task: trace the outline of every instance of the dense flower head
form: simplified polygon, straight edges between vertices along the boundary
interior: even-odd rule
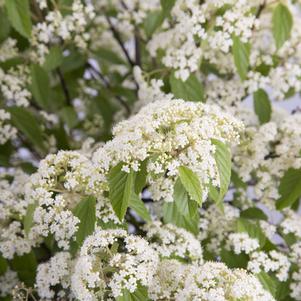
[[[173,187],[180,166],[185,165],[196,173],[204,185],[204,199],[206,199],[206,185],[212,182],[214,186],[219,186],[219,179],[218,172],[214,157],[215,147],[210,139],[216,139],[229,144],[236,144],[239,140],[239,134],[243,127],[242,123],[228,114],[223,112],[216,106],[210,106],[199,103],[187,102],[180,100],[158,100],[143,108],[133,117],[116,125],[113,130],[114,138],[94,153],[93,160],[100,170],[106,172],[113,166],[123,162],[125,171],[133,170],[138,171],[142,162],[147,160],[148,181],[155,200],[165,199],[169,203],[172,199]]]
[[[72,289],[77,299],[85,301],[98,299],[103,300],[109,297],[117,297],[122,295],[125,289],[133,293],[140,285],[146,286],[151,282],[158,263],[158,255],[149,245],[145,240],[137,236],[129,235],[123,230],[99,230],[86,239],[80,251],[80,255],[75,265],[75,272],[72,278]]]
[[[301,301],[301,224],[300,220],[301,176],[301,118],[299,102],[301,87],[301,28],[300,1],[280,0],[0,0],[0,300],[13,300],[144,301]]]
[[[175,225],[169,224],[163,225],[160,221],[155,221],[155,222],[148,224],[144,228],[146,232],[146,238],[150,243],[151,247],[155,249],[159,253],[161,257],[166,258],[180,258],[184,260],[199,262],[202,262],[202,250],[200,242],[189,232],[181,228],[176,227]]]

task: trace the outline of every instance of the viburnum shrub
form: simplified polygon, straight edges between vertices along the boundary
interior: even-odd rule
[[[301,2],[295,0],[7,0],[0,1],[0,300],[153,301],[301,301],[301,220],[299,211],[301,192],[301,111],[298,106],[291,111],[282,108],[286,100],[301,93]]]

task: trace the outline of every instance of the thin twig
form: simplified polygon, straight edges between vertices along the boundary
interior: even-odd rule
[[[105,86],[106,88],[111,89],[111,86],[109,82],[102,73],[98,70],[91,64],[88,61],[87,66],[88,68],[99,77]],[[123,98],[118,95],[113,94],[115,95],[114,96],[120,103],[125,109],[128,115],[132,114],[131,113],[130,107],[128,105],[124,100]]]
[[[109,17],[107,16],[106,15],[106,19],[109,25],[110,29],[113,34],[114,37],[118,43],[127,59],[129,63],[133,68],[135,64],[134,63],[130,57],[129,53],[128,52],[123,43],[119,33],[115,28],[112,23]]]
[[[261,6],[259,6],[255,16],[256,19],[259,19],[260,16],[264,9],[265,9],[266,5],[266,0],[261,4],[259,5]],[[252,29],[253,30],[255,26],[255,25],[254,23]]]
[[[135,30],[135,61],[136,65],[141,66],[141,56],[140,41],[140,37],[139,30],[137,27]]]
[[[56,71],[60,81],[65,97],[67,104],[70,105],[72,104],[71,101],[70,93],[63,75],[60,69],[61,68],[57,68],[57,70]]]

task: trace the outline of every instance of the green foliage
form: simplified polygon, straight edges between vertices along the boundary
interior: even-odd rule
[[[140,170],[136,173],[135,184],[135,193],[138,194],[142,191],[146,184],[147,176],[147,160],[145,160],[141,163],[140,168]]]
[[[116,301],[147,301],[149,300],[147,290],[145,287],[141,286],[140,285],[136,291],[132,293],[131,293],[127,290],[123,290],[123,295],[119,297],[116,298]]]
[[[197,78],[195,75],[190,75],[188,79],[186,81],[182,81],[181,79],[176,78],[174,74],[170,75],[169,80],[171,88],[171,92],[173,93],[176,98],[183,99],[187,101],[192,101],[201,102],[203,101],[204,93],[202,84]]]
[[[242,211],[240,215],[242,218],[249,219],[267,220],[268,219],[266,215],[261,209],[254,207],[253,207]]]
[[[6,259],[4,259],[0,254],[0,276],[1,276],[6,272],[8,267],[8,263],[7,263]]]
[[[143,201],[134,193],[133,192],[129,202],[129,207],[135,211],[142,219],[148,222],[152,221],[149,213]]]
[[[49,109],[50,107],[50,87],[49,78],[47,73],[43,68],[36,64],[31,66],[31,90],[34,97],[35,101],[41,108],[45,109]]]
[[[261,124],[263,124],[269,122],[271,118],[272,110],[271,104],[269,98],[267,94],[263,89],[258,89],[254,94],[254,110]]]
[[[297,169],[291,168],[286,171],[284,175],[281,179],[278,191],[281,196],[281,197],[277,202],[277,209],[281,209],[292,206],[300,197],[301,195],[301,169]]]
[[[27,38],[30,38],[31,34],[32,23],[31,22],[31,15],[29,7],[29,1],[27,0],[5,0],[5,4],[7,11],[8,17],[11,24],[14,28],[17,31],[22,35]]]
[[[180,166],[182,167],[179,167],[179,176],[182,183],[189,195],[191,199],[195,201],[200,205],[202,204],[202,189],[201,184],[199,180],[199,177],[190,169],[184,166]]]
[[[237,225],[236,225],[238,233],[239,232],[243,232],[247,233],[250,237],[258,240],[259,242],[260,248],[263,248],[266,242],[266,238],[263,232],[258,224],[250,221],[244,218],[239,218],[237,221]]]
[[[70,129],[74,128],[78,123],[78,120],[77,115],[73,107],[71,106],[64,106],[59,112],[59,114],[64,122],[65,122]]]
[[[18,276],[22,282],[23,281],[26,285],[31,286],[33,286],[35,279],[36,274],[37,262],[34,254],[31,250],[31,252],[22,256],[15,256],[11,262],[10,260],[10,265],[13,270],[17,272]]]
[[[156,30],[161,26],[165,18],[169,16],[171,10],[175,3],[175,0],[161,0],[161,9],[159,10],[151,11],[146,18],[144,22],[144,28],[145,32],[148,37],[151,37]]]
[[[134,191],[134,182],[135,176],[133,171],[131,170],[129,173],[122,171],[122,163],[113,168],[110,172],[109,177],[109,191],[110,189],[109,196],[110,200],[115,213],[120,220],[123,220],[130,202],[131,197]]]
[[[33,224],[34,212],[37,206],[37,204],[35,203],[28,205],[27,209],[26,214],[23,220],[24,232],[25,230],[26,235],[28,235]]]
[[[45,70],[50,71],[51,71],[57,68],[62,64],[63,60],[63,55],[61,50],[59,46],[54,46],[52,47],[51,47],[48,54],[45,59],[45,62],[43,66]]]
[[[244,270],[247,266],[249,258],[247,254],[243,253],[237,255],[232,251],[230,249],[230,251],[223,248],[221,252],[221,257],[222,261],[226,263],[229,268],[244,268]]]
[[[293,25],[293,21],[292,16],[287,6],[281,3],[279,3],[275,8],[273,12],[272,25],[272,30],[276,45],[277,49],[281,48],[281,47],[287,39],[288,40],[291,34],[292,27]]]
[[[229,147],[227,145],[220,141],[215,139],[212,139],[212,143],[214,144],[216,148],[215,153],[215,158],[220,178],[220,187],[219,200],[217,201],[221,201],[228,190],[229,185],[231,180],[231,155]]]
[[[163,218],[165,223],[170,223],[174,224],[179,227],[181,227],[193,233],[194,234],[198,234],[199,230],[199,222],[198,205],[195,201],[191,200],[187,191],[179,178],[175,183],[174,192],[174,196],[173,194],[174,201],[165,203],[163,207]]]
[[[95,228],[96,218],[96,198],[93,196],[87,196],[89,197],[84,197],[77,205],[74,210],[74,215],[79,218],[80,221],[78,229],[76,235],[76,241],[78,245],[81,245],[86,237],[91,234],[92,234]]]
[[[270,292],[272,296],[276,297],[278,282],[278,281],[270,276],[266,273],[265,272],[261,272],[256,275],[265,289]],[[278,298],[277,300],[279,300]]]
[[[41,127],[37,120],[31,112],[27,109],[20,107],[12,107],[7,109],[9,113],[10,112],[13,125],[23,133],[26,137],[33,145],[37,147],[38,150],[43,152],[45,150],[43,134]]]
[[[247,74],[249,67],[250,45],[249,43],[243,43],[240,39],[239,37],[235,36],[233,38],[233,45],[232,50],[234,58],[235,65],[237,69],[237,71],[241,79],[245,81]]]

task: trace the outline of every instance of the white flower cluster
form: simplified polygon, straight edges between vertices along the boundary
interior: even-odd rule
[[[229,53],[232,45],[232,35],[240,36],[242,41],[248,41],[252,33],[252,29],[255,24],[255,17],[251,12],[252,7],[256,7],[258,1],[249,2],[245,0],[233,1],[216,1],[213,3],[206,2],[201,4],[197,1],[180,0],[176,2],[171,12],[174,26],[156,34],[152,38],[149,44],[149,50],[151,55],[155,57],[158,49],[162,49],[166,52],[162,60],[165,66],[176,69],[175,75],[185,81],[191,73],[198,70],[201,58],[205,58],[212,63],[220,63],[220,59]],[[225,5],[228,5],[226,12],[216,17],[216,12]],[[205,22],[209,21],[210,30],[206,30]],[[226,59],[228,65],[231,60]],[[214,26],[219,30],[213,30]],[[233,63],[230,67],[233,71]],[[225,68],[229,69],[226,63]]]
[[[135,171],[139,170],[140,163],[148,159],[147,167],[149,187],[154,200],[164,199],[172,202],[173,186],[178,174],[178,168],[183,165],[189,168],[198,175],[203,186],[203,197],[205,201],[207,194],[207,186],[211,181],[214,186],[219,186],[219,176],[214,157],[215,147],[210,139],[216,139],[226,143],[233,144],[238,143],[239,133],[243,128],[242,123],[228,114],[221,111],[218,107],[205,105],[201,103],[186,102],[182,100],[162,100],[150,104],[141,109],[139,113],[127,120],[119,123],[113,130],[114,138],[93,154],[93,160],[102,172],[108,172],[110,168],[122,162],[126,172],[131,168]]]
[[[4,144],[9,140],[14,139],[16,136],[17,130],[13,126],[6,122],[10,120],[10,113],[9,113],[2,109],[0,109],[0,145],[3,144]]]
[[[114,1],[109,1],[111,6],[112,6],[117,10],[117,14],[116,18],[119,22],[116,22],[116,28],[126,36],[128,36],[133,33],[135,29],[138,25],[142,25],[148,14],[148,13],[158,9],[160,6],[160,1],[158,0],[140,1],[142,0],[112,0]],[[108,7],[108,1],[106,0],[99,1],[103,7]]]
[[[0,297],[5,297],[9,296],[14,288],[19,282],[19,280],[16,272],[9,269],[8,268],[4,274],[0,276]]]
[[[267,253],[261,251],[259,252],[253,252],[250,257],[250,261],[248,263],[248,268],[251,272],[256,274],[263,270],[266,272],[270,271],[275,272],[276,277],[281,281],[284,282],[288,279],[290,267],[291,264],[287,256],[284,255],[274,250]]]
[[[211,252],[218,255],[224,242],[228,237],[230,233],[234,231],[236,221],[240,214],[239,209],[235,207],[228,204],[224,204],[224,213],[215,205],[211,205],[205,210],[201,210],[200,227],[200,232],[198,238],[202,241],[207,240],[206,249]]]
[[[181,258],[184,260],[202,262],[202,248],[200,242],[189,232],[181,228],[179,228],[171,224],[167,224],[163,225],[160,221],[156,221],[146,225],[145,224],[146,238],[150,243],[150,246],[158,252],[161,257],[166,258]]]
[[[227,247],[233,250],[235,254],[239,254],[243,252],[247,254],[249,254],[254,251],[258,249],[260,246],[258,240],[254,238],[252,238],[246,233],[242,232],[240,233],[232,233],[229,235],[227,243],[228,243]]]
[[[67,249],[69,248],[70,239],[74,239],[74,236],[78,228],[79,219],[73,214],[72,210],[80,201],[85,196],[94,194],[97,199],[97,217],[104,222],[112,221],[117,223],[117,219],[112,210],[110,203],[106,200],[102,194],[102,183],[105,181],[103,175],[99,174],[93,164],[86,156],[74,151],[61,151],[55,155],[49,155],[41,162],[37,173],[32,175],[31,179],[26,188],[26,196],[28,202],[37,204],[34,214],[34,224],[29,233],[36,233],[44,237],[52,233],[60,248]]]
[[[10,59],[13,58],[18,55],[18,48],[16,47],[17,41],[17,40],[11,38],[7,38],[5,41],[0,44],[0,62],[5,62],[5,61]]]
[[[58,298],[64,298],[66,294],[65,290],[70,288],[70,278],[72,266],[71,254],[67,252],[60,252],[51,257],[51,258],[48,262],[39,264],[37,269],[36,284],[36,288],[39,295],[44,300],[54,300],[55,296]],[[60,286],[61,290],[56,294],[54,288]]]
[[[135,108],[134,109],[135,111],[139,111],[142,107],[159,99],[173,99],[173,95],[171,94],[166,94],[161,91],[161,89],[164,83],[161,79],[157,80],[152,78],[149,82],[147,74],[143,74],[142,70],[137,66],[135,66],[133,72],[135,79],[139,86],[138,95],[138,100],[135,104]]]
[[[293,272],[292,277],[292,281],[290,284],[290,296],[295,299],[299,301],[301,300],[301,242],[299,241],[291,246],[291,257],[292,261],[297,267],[297,269]]]
[[[141,285],[148,286],[152,279],[157,267],[158,261],[158,255],[149,245],[145,240],[137,236],[129,235],[123,230],[99,230],[86,239],[80,251],[80,255],[75,265],[74,273],[72,276],[72,289],[76,298],[81,301],[102,300],[106,297],[116,298],[122,295],[125,289],[132,293]]]
[[[275,299],[266,291],[262,287],[259,281],[253,276],[248,274],[243,270],[231,270],[222,263],[207,262],[202,265],[182,265],[178,262],[174,260],[167,260],[160,263],[158,271],[150,288],[150,295],[153,300],[173,300],[177,301],[184,300],[195,300],[214,301],[219,300],[223,301],[230,300],[236,301],[240,300],[247,301],[271,301]]]
[[[31,41],[33,48],[32,56],[33,60],[43,64],[46,56],[49,52],[49,45],[56,44],[62,41],[67,43],[72,40],[79,49],[85,50],[90,37],[89,33],[87,31],[87,27],[95,16],[94,7],[90,4],[84,4],[79,0],[75,0],[72,4],[71,13],[65,16],[58,10],[50,11],[46,16],[44,21],[38,23],[33,27]],[[44,2],[42,2],[42,8],[44,8]]]
[[[301,139],[301,132],[298,125],[301,121],[301,114],[297,113],[293,115],[275,114],[272,121],[260,126],[251,125],[246,127],[245,136],[242,136],[241,143],[233,155],[234,161],[237,165],[237,172],[244,181],[256,180],[254,190],[256,197],[269,207],[274,209],[276,200],[280,198],[278,190],[280,180],[284,174],[289,168],[293,168],[297,169],[301,167],[301,159],[299,154]]]
[[[16,68],[12,68],[6,71],[0,68],[0,91],[2,94],[6,103],[9,105],[14,105],[22,107],[27,107],[29,104],[29,100],[31,97],[31,93],[27,90],[27,85],[29,82],[28,72],[28,68],[20,65]]]
[[[28,203],[24,197],[24,186],[26,182],[28,182],[29,176],[20,170],[15,170],[13,179],[10,181],[5,178],[11,174],[2,174],[0,180],[0,253],[4,258],[11,259],[16,255],[22,255],[30,252],[32,247],[38,243],[34,233],[30,237],[26,235],[22,223],[22,221],[26,213]]]
[[[301,238],[301,220],[299,215],[293,211],[291,210],[287,210],[284,212],[285,218],[281,221],[280,226],[280,227],[285,235],[292,234],[297,238]]]

